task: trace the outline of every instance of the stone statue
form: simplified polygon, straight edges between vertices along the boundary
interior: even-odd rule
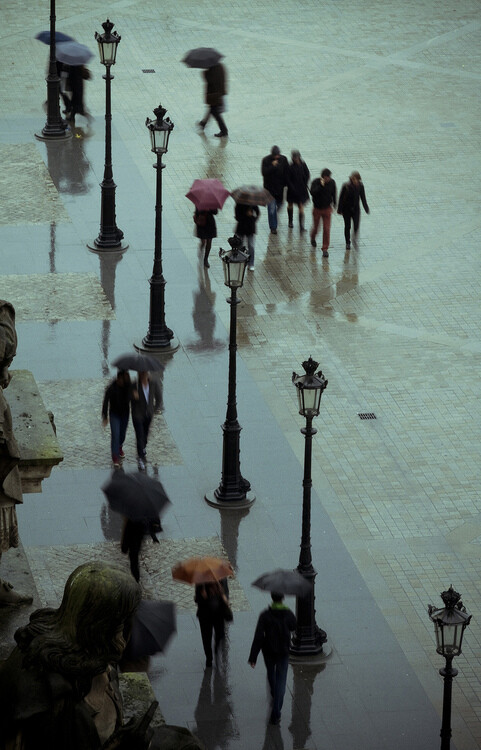
[[[17,341],[15,326],[15,309],[8,301],[0,300],[0,561],[3,552],[19,545],[18,526],[15,504],[23,502],[20,475],[18,465],[20,459],[19,450],[13,432],[10,408],[4,396],[3,390],[8,386],[11,376],[8,369],[16,353]],[[28,603],[32,603],[32,597],[23,595],[15,591],[10,583],[0,578],[0,606]]]
[[[29,623],[15,632],[16,647],[0,667],[0,702],[2,717],[0,732],[0,750],[32,750],[42,746],[53,750],[142,750],[149,746],[152,732],[148,726],[158,703],[153,703],[145,717],[122,726],[122,701],[118,685],[118,674],[116,666],[122,655],[128,636],[131,619],[141,598],[140,588],[128,571],[113,565],[98,561],[78,566],[68,578],[60,607],[39,609],[31,614]]]

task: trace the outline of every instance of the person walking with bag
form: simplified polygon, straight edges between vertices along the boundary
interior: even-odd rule
[[[260,213],[258,206],[254,206],[236,203],[235,208],[235,218],[237,222],[235,233],[246,242],[249,256],[248,267],[250,271],[254,271],[255,249],[255,245],[256,223]]]
[[[288,167],[287,182],[287,202],[288,224],[289,228],[293,228],[293,207],[295,203],[298,207],[299,215],[299,227],[301,233],[305,232],[304,221],[304,204],[308,202],[309,198],[308,184],[310,176],[309,170],[306,164],[302,159],[299,150],[293,150],[291,153],[292,160]]]
[[[217,213],[217,209],[211,210],[196,210],[193,217],[196,228],[196,235],[200,240],[199,252],[204,254],[204,267],[209,268],[210,266],[208,259],[210,252],[213,238],[217,237],[217,233],[215,217]]]
[[[221,581],[196,584],[194,601],[197,605],[197,617],[199,621],[203,646],[206,659],[206,668],[211,668],[213,656],[212,647],[212,638],[214,633],[215,654],[225,637],[225,622],[233,619],[232,612],[227,597],[228,593],[227,580]]]
[[[279,724],[286,686],[289,658],[290,632],[296,629],[296,618],[292,611],[283,603],[283,594],[271,592],[272,602],[268,609],[264,610],[259,617],[248,661],[251,667],[255,668],[258,655],[262,649],[272,700],[270,719],[270,724]]]
[[[349,181],[343,184],[339,199],[338,214],[342,214],[344,221],[344,233],[347,251],[351,246],[351,221],[353,226],[354,234],[353,239],[354,247],[357,248],[357,244],[360,221],[360,201],[368,215],[370,212],[366,199],[364,186],[359,172],[354,170],[349,177]]]

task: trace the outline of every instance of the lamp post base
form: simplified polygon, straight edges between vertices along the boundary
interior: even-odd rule
[[[242,510],[250,507],[255,502],[256,497],[252,492],[248,491],[239,494],[238,499],[235,498],[231,499],[225,499],[219,491],[219,487],[217,489],[205,494],[204,498],[207,503],[212,507],[224,510]]]
[[[149,352],[159,354],[172,354],[178,350],[180,346],[179,340],[174,335],[166,345],[160,345],[155,342],[151,344],[145,338],[139,343],[133,342],[133,345],[136,350],[142,352]]]
[[[72,136],[72,132],[70,127],[64,127],[61,125],[57,125],[51,126],[47,125],[39,132],[34,134],[37,139],[43,141],[50,141],[55,140],[59,141],[66,140]]]
[[[96,239],[87,243],[87,248],[92,252],[102,254],[104,253],[125,252],[130,245],[122,240],[116,244],[98,244]]]
[[[313,653],[310,652],[306,653],[302,652],[300,653],[289,650],[289,662],[292,664],[322,664],[332,655],[332,647],[325,642],[321,647],[320,651]]]

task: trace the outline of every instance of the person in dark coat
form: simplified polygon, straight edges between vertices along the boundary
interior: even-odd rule
[[[217,209],[212,210],[200,211],[197,208],[193,216],[196,227],[196,235],[200,240],[199,252],[204,254],[204,266],[207,268],[211,267],[208,261],[213,238],[217,237],[217,233],[215,217],[217,213]]]
[[[235,208],[235,218],[237,222],[235,233],[246,242],[249,255],[248,267],[250,271],[254,271],[255,247],[256,223],[260,213],[258,206],[254,206],[236,203]]]
[[[309,199],[308,183],[310,177],[310,173],[306,163],[302,160],[300,152],[294,149],[291,153],[292,160],[288,167],[287,184],[287,208],[289,224],[289,228],[293,228],[293,205],[296,204],[299,210],[299,225],[301,233],[305,231],[304,222],[304,205]]]
[[[228,134],[228,130],[222,115],[225,109],[224,98],[227,93],[227,76],[225,67],[220,63],[217,64],[203,71],[204,78],[206,83],[205,92],[205,102],[209,108],[205,114],[204,118],[197,123],[198,127],[203,131],[211,115],[217,121],[220,131],[214,135],[217,137],[226,137]]]
[[[267,672],[267,677],[272,698],[272,706],[270,718],[270,724],[279,724],[286,685],[289,659],[290,633],[295,630],[297,624],[295,615],[283,602],[283,594],[271,592],[272,604],[260,614],[250,652],[248,663],[254,669],[260,650],[262,652]]]
[[[226,614],[230,611],[228,599],[228,590],[226,578],[222,581],[202,584],[197,584],[195,588],[195,595],[194,600],[197,605],[197,617],[199,621],[203,646],[206,659],[206,668],[211,668],[213,655],[212,648],[212,637],[214,633],[215,653],[217,654],[218,649],[225,637],[225,628]]]
[[[263,158],[261,165],[261,171],[263,178],[263,187],[270,192],[274,200],[267,206],[268,222],[272,234],[277,234],[278,214],[284,199],[284,189],[287,184],[288,172],[288,162],[286,157],[282,155],[279,147],[275,145],[272,148],[270,154]]]
[[[149,533],[154,543],[160,543],[156,534],[162,531],[162,527],[159,516],[158,518],[146,520],[132,520],[128,518],[125,519],[121,541],[121,551],[129,556],[131,574],[138,583],[140,578],[139,563],[139,557],[140,551],[144,537]]]
[[[125,440],[129,417],[130,409],[130,394],[131,386],[130,377],[128,371],[119,370],[116,377],[106,388],[102,406],[102,422],[105,427],[110,420],[111,438],[111,453],[113,466],[118,468],[125,456],[123,449],[123,444]]]
[[[86,66],[83,65],[65,66],[68,72],[67,87],[71,92],[71,106],[65,118],[74,125],[75,123],[75,116],[79,114],[85,117],[90,121],[92,118],[84,103],[84,81],[91,78],[90,72]]]
[[[323,224],[323,228],[322,247],[323,257],[329,257],[328,249],[330,241],[330,233],[332,216],[332,212],[336,207],[336,184],[331,175],[331,171],[326,168],[321,171],[321,177],[314,180],[311,185],[310,190],[313,202],[313,223],[310,234],[311,246],[316,247],[316,237],[321,219]]]
[[[140,372],[138,379],[131,391],[131,400],[132,420],[136,436],[137,447],[138,465],[139,470],[145,470],[146,450],[149,430],[154,413],[162,409],[162,393],[159,384],[156,380],[151,379],[148,372]]]
[[[357,248],[357,243],[360,220],[360,200],[367,214],[371,213],[366,199],[364,186],[359,172],[355,171],[351,173],[348,182],[344,183],[341,189],[337,213],[343,215],[344,223],[344,233],[347,251],[351,246],[351,222],[352,222],[354,233],[353,239],[354,247]]]

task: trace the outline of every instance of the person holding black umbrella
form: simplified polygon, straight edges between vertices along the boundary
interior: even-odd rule
[[[258,654],[262,650],[267,672],[267,677],[272,698],[272,705],[270,719],[270,724],[279,724],[286,686],[289,658],[290,632],[296,629],[296,618],[292,611],[283,603],[284,594],[271,592],[272,604],[260,614],[250,652],[248,662],[253,669],[256,664]]]
[[[225,110],[224,99],[227,93],[227,77],[225,67],[219,62],[203,71],[203,75],[206,83],[205,92],[205,102],[209,108],[202,120],[197,123],[198,127],[203,131],[210,117],[212,115],[218,124],[220,131],[214,135],[221,138],[228,136],[228,130],[222,115]]]
[[[140,551],[144,537],[148,534],[151,536],[153,543],[160,543],[156,534],[162,531],[162,526],[159,517],[148,519],[133,519],[126,517],[123,530],[121,542],[121,551],[129,556],[131,574],[138,583],[140,579],[139,562],[139,557]]]

